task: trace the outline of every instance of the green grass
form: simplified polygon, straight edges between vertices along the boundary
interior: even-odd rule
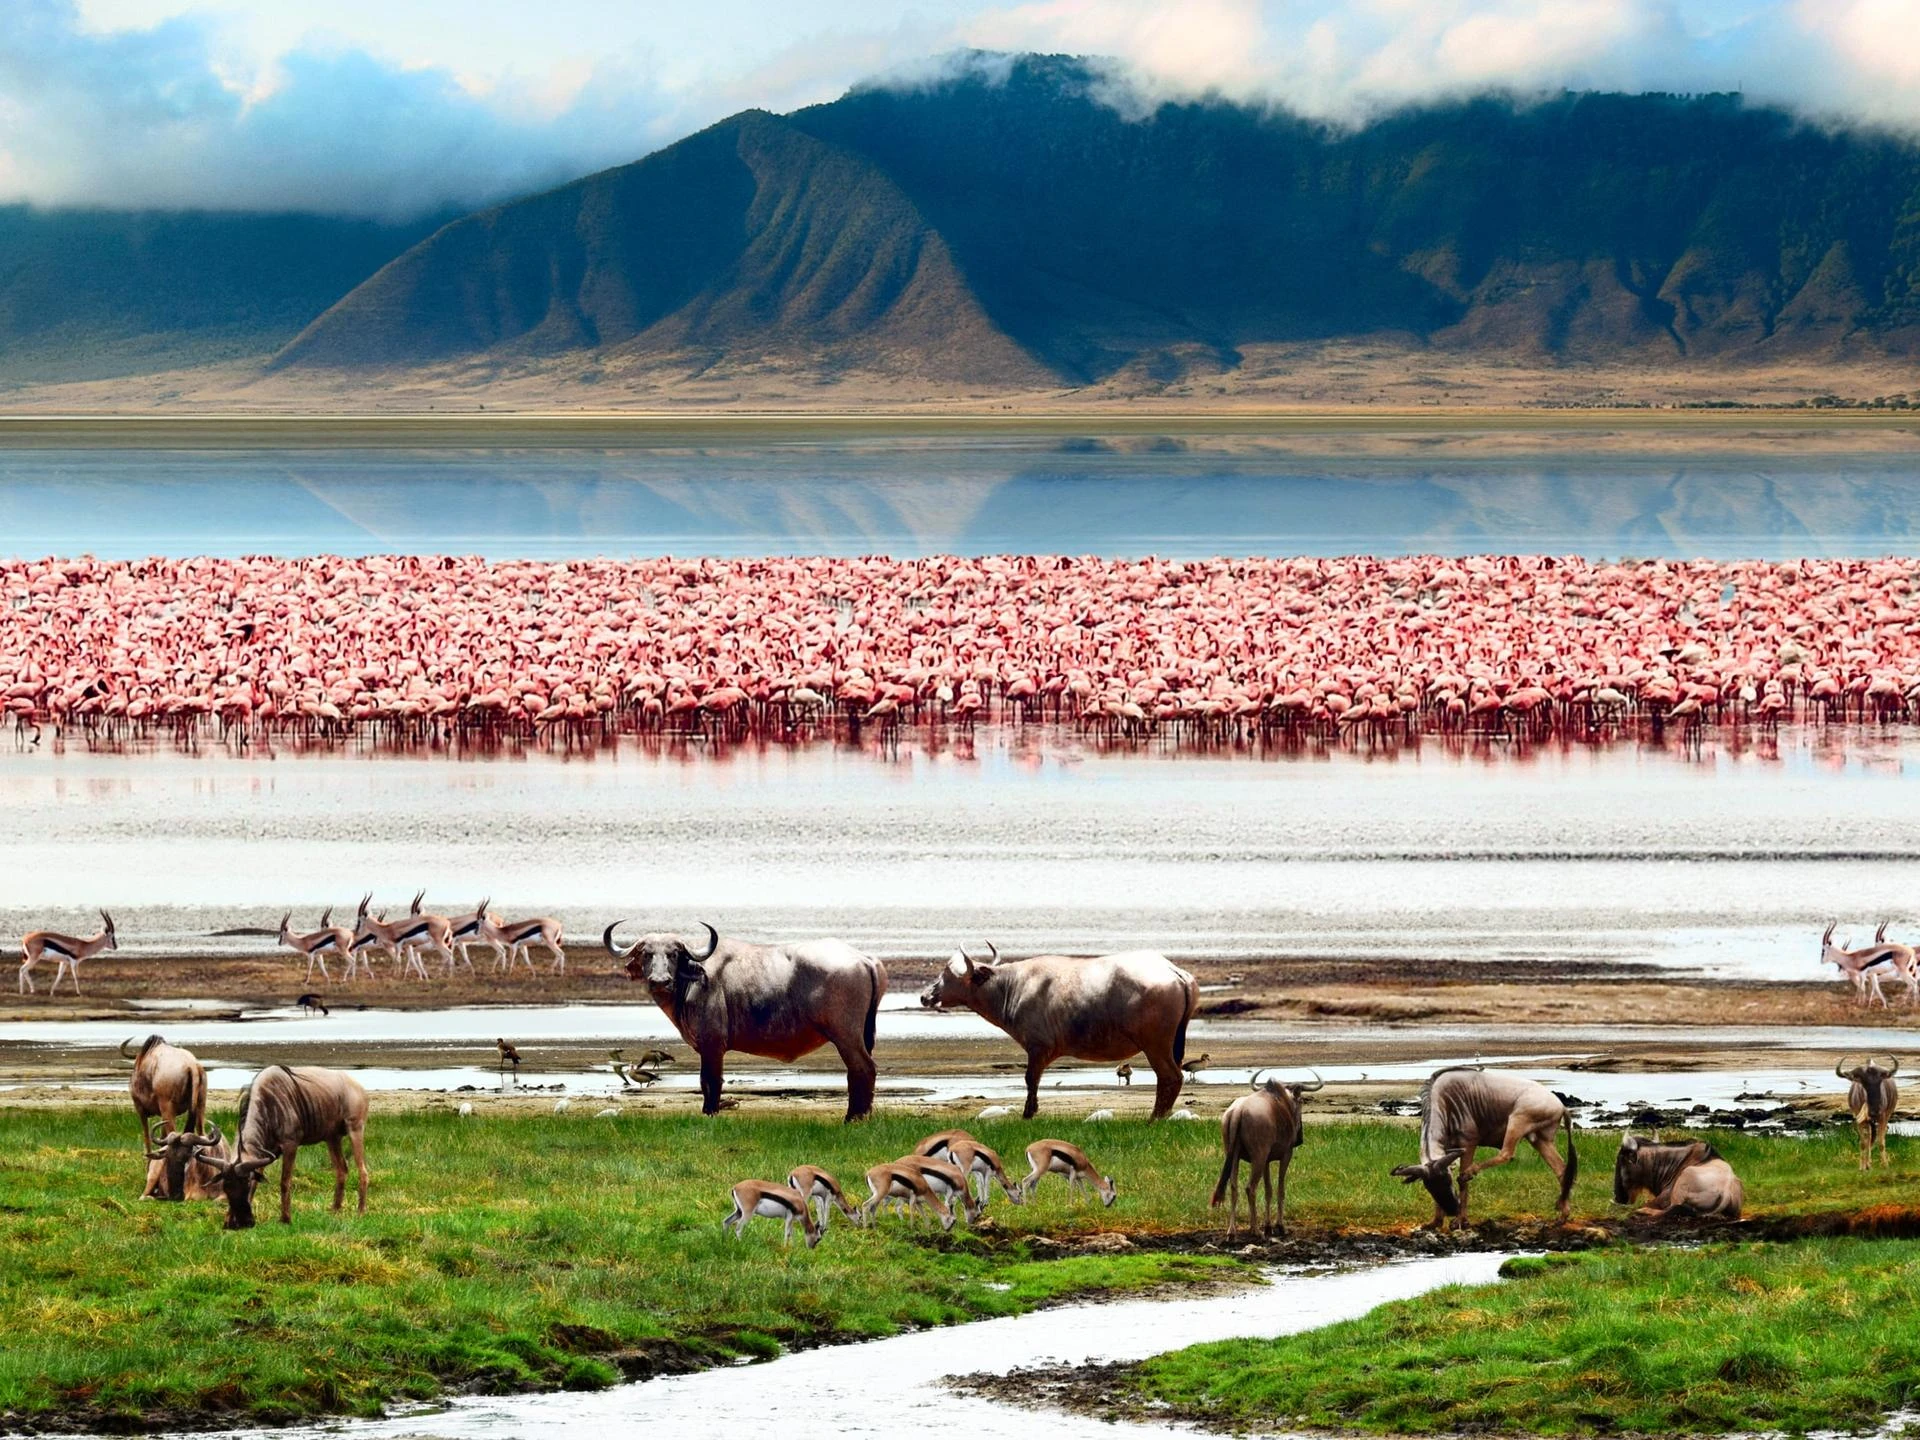
[[[949,1241],[889,1220],[868,1232],[837,1223],[818,1250],[780,1248],[777,1228],[761,1220],[737,1243],[719,1230],[732,1181],[782,1177],[793,1163],[821,1163],[854,1190],[866,1165],[904,1153],[933,1123],[888,1117],[850,1128],[808,1117],[455,1117],[442,1113],[378,1114],[370,1125],[371,1211],[333,1215],[325,1149],[302,1151],[292,1227],[277,1225],[277,1172],[259,1195],[260,1228],[228,1234],[217,1201],[172,1205],[134,1200],[141,1178],[128,1113],[103,1109],[0,1111],[0,1299],[9,1327],[0,1355],[0,1414],[39,1420],[236,1413],[262,1419],[370,1412],[395,1399],[431,1397],[451,1387],[503,1390],[609,1384],[626,1368],[771,1353],[779,1346],[1015,1312],[1064,1296],[1219,1276],[1236,1261],[1153,1250],[1153,1238],[1218,1226],[1205,1204],[1219,1163],[1217,1126],[991,1122],[973,1128],[1013,1163],[1027,1141],[1049,1133],[1080,1142],[1120,1183],[1116,1207],[1072,1201],[1052,1178],[1026,1208],[994,1201],[991,1240],[957,1230]],[[1297,1230],[1405,1226],[1428,1217],[1426,1196],[1386,1177],[1414,1148],[1408,1127],[1378,1123],[1314,1126],[1293,1167],[1290,1214]],[[1812,1210],[1920,1203],[1911,1168],[1859,1176],[1845,1137],[1794,1141],[1716,1137],[1744,1177],[1755,1209]],[[1538,1159],[1530,1156],[1475,1183],[1477,1219],[1548,1217],[1554,1189]],[[1575,1215],[1609,1216],[1611,1137],[1589,1137]],[[1059,1258],[1027,1240],[1120,1228],[1140,1249]]]
[[[1508,1264],[1509,1283],[1490,1287],[1456,1287],[1385,1307],[1361,1319],[1281,1340],[1242,1340],[1195,1347],[1144,1362],[1122,1384],[1131,1402],[1160,1402],[1211,1427],[1239,1429],[1289,1425],[1400,1433],[1492,1431],[1513,1434],[1679,1434],[1871,1428],[1920,1392],[1920,1241],[1831,1240],[1713,1246],[1702,1250],[1614,1248]]]

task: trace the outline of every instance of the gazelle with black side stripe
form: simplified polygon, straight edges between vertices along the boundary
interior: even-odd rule
[[[331,907],[327,907],[320,920],[320,929],[303,935],[296,935],[290,930],[291,911],[285,913],[279,930],[278,943],[289,947],[307,958],[307,967],[303,983],[308,983],[317,964],[325,981],[332,982],[324,955],[331,949],[347,962],[346,980],[354,978],[355,962],[352,947],[353,935],[347,929],[331,925]]]
[[[401,932],[410,928],[414,917],[409,916],[406,921],[391,923],[385,921],[383,912],[378,918],[369,914],[371,893],[363,897],[358,908],[351,949],[355,955],[364,955],[371,975],[371,955],[376,950],[386,950],[402,975],[412,969],[422,980],[427,978],[424,966],[412,948],[403,945],[398,938]]]
[[[19,969],[19,993],[38,993],[30,974],[40,961],[50,955],[56,959],[56,971],[48,994],[55,994],[62,975],[71,975],[75,995],[79,995],[78,970],[79,962],[118,948],[114,923],[110,913],[100,910],[103,929],[93,937],[82,938],[51,931],[37,931],[27,934],[22,941],[23,962]]]
[[[483,901],[475,935],[476,940],[492,945],[498,958],[496,968],[503,968],[511,975],[516,958],[527,964],[530,972],[535,972],[529,948],[538,942],[549,951],[553,958],[549,974],[565,974],[566,963],[561,922],[551,917],[533,917],[504,923],[487,909]]]

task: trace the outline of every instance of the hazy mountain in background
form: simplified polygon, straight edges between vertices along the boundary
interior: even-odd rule
[[[1825,131],[1729,97],[1578,95],[1528,107],[1490,100],[1401,112],[1351,132],[1223,103],[1166,104],[1142,114],[1104,103],[1098,72],[1072,59],[1026,57],[914,88],[869,88],[786,117],[748,111],[635,163],[454,221],[406,248],[389,228],[293,218],[25,216],[8,224],[72,227],[85,243],[39,242],[23,272],[14,235],[0,226],[0,333],[14,374],[40,349],[76,366],[70,335],[89,337],[86,364],[126,355],[237,353],[290,341],[270,361],[276,384],[341,385],[344,377],[434,376],[465,386],[532,376],[633,394],[702,382],[749,396],[776,379],[790,394],[873,378],[939,395],[1084,387],[1135,394],[1217,378],[1246,388],[1287,373],[1277,354],[1362,341],[1443,373],[1471,362],[1675,370],[1819,364],[1920,355],[1920,147],[1887,135]]]
[[[442,223],[447,217],[401,225],[303,215],[243,215],[203,212],[124,212],[0,206],[0,383],[83,380],[270,354],[371,273]]]

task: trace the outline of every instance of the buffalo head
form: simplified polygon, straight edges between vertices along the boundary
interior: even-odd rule
[[[1458,1149],[1452,1149],[1426,1162],[1395,1167],[1391,1173],[1408,1184],[1419,1182],[1425,1186],[1444,1215],[1454,1217],[1460,1215],[1460,1201],[1454,1187],[1451,1168],[1464,1152]]]
[[[209,1161],[215,1169],[229,1210],[223,1227],[230,1230],[253,1228],[256,1223],[252,1205],[253,1196],[261,1172],[280,1157],[271,1154],[250,1158],[241,1158],[229,1161]]]
[[[997,948],[989,941],[988,946],[993,963],[981,964],[972,961],[963,949],[956,949],[948,963],[934,980],[919,996],[922,1007],[942,1009],[967,1006],[970,992],[989,978],[998,962]]]
[[[603,937],[604,946],[615,958],[624,960],[628,979],[642,981],[655,989],[679,989],[706,978],[704,964],[717,951],[719,940],[718,932],[710,925],[702,924],[708,935],[708,944],[704,951],[695,954],[678,935],[650,933],[622,949],[613,937],[620,921],[606,928]]]

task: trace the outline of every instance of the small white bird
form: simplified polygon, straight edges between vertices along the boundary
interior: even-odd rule
[[[1100,1122],[1109,1121],[1115,1118],[1115,1112],[1111,1109],[1102,1108],[1091,1112],[1086,1118],[1086,1122]]]
[[[474,1108],[471,1102],[462,1102],[458,1108],[457,1114],[463,1118],[470,1118],[474,1113]]]
[[[1202,1118],[1189,1108],[1183,1107],[1171,1113],[1168,1118],[1172,1120],[1191,1121],[1196,1121]]]
[[[617,1118],[621,1112],[617,1107],[608,1107],[598,1110],[595,1115],[595,1118]]]
[[[567,1113],[571,1108],[569,1099],[565,1098],[560,1098],[555,1104],[553,1108],[553,1113],[557,1115]]]
[[[984,1120],[1008,1116],[1013,1113],[1010,1107],[1002,1105],[990,1105],[978,1112],[975,1118]]]

